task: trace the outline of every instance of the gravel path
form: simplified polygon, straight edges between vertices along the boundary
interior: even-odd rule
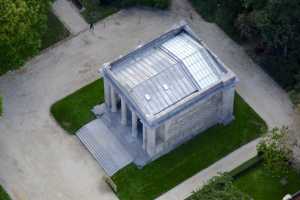
[[[69,1],[67,0],[55,0],[52,8],[53,11],[63,23],[68,30],[74,35],[79,33],[87,29],[88,27],[88,25],[79,13],[78,9]]]
[[[124,10],[104,20],[96,25],[94,33],[86,31],[52,49],[48,50],[27,63],[25,67],[19,70],[0,77],[0,92],[4,99],[4,115],[0,121],[0,183],[4,185],[15,200],[79,200],[83,199],[92,200],[110,200],[117,199],[102,179],[103,171],[79,142],[76,137],[67,135],[55,122],[49,114],[49,108],[56,101],[97,78],[97,70],[102,64],[130,51],[140,44],[160,35],[181,19],[185,19],[189,21],[196,32],[208,45],[229,67],[233,69],[241,80],[238,87],[240,93],[271,126],[291,123],[295,117],[286,93],[277,86],[261,69],[250,60],[241,47],[237,45],[226,36],[217,26],[204,22],[189,6],[185,0],[175,0],[171,11],[166,12],[135,9]]]

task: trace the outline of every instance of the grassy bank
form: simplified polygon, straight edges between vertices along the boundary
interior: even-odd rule
[[[52,45],[65,38],[69,36],[69,32],[68,31],[55,15],[50,11],[48,12],[47,31],[42,36],[41,40],[42,44],[41,49],[44,49]]]
[[[300,190],[300,175],[293,169],[290,170],[285,181],[280,178],[272,176],[264,167],[262,162],[261,162],[243,173],[234,181],[234,185],[238,187],[242,191],[248,194],[256,200],[281,200],[287,194],[292,194]]]
[[[11,199],[7,193],[1,185],[0,186],[0,200],[11,200]]]
[[[91,111],[94,105],[101,104],[104,100],[104,94],[103,81],[104,80],[100,79],[82,88],[70,95],[55,103],[51,108],[51,112],[54,117],[61,127],[65,129],[68,133],[73,134],[80,128],[87,123],[95,118]]]
[[[112,1],[112,3],[106,5],[98,3],[100,1],[86,0],[81,0],[82,3],[85,9],[86,10],[82,11],[82,15],[88,23],[94,23],[102,19],[119,11],[120,9],[135,6],[143,6],[161,9],[166,9],[168,8],[170,4],[170,0],[118,0]]]

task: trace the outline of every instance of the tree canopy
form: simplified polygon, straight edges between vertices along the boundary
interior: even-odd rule
[[[27,58],[35,54],[39,49],[41,45],[41,36],[46,29],[47,15],[47,11],[49,7],[49,2],[46,0],[0,0],[0,69],[0,74],[10,69],[14,69],[24,63]]]
[[[216,22],[226,32],[239,42],[247,42],[247,49],[255,60],[283,87],[289,90],[296,89],[300,92],[300,0],[190,0],[199,11],[200,14],[207,20]]]
[[[266,169],[270,171],[274,176],[278,177],[281,177],[287,174],[290,168],[290,161],[292,158],[292,150],[288,147],[287,140],[287,136],[290,130],[286,127],[282,127],[281,129],[277,128],[272,129],[270,133],[265,136],[258,145],[257,147],[257,151],[262,155]]]

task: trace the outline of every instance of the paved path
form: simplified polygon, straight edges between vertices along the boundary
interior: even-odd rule
[[[82,31],[86,30],[88,27],[88,25],[83,18],[82,18],[77,9],[70,1],[66,0],[55,0],[52,7],[53,11],[55,14],[63,23],[70,32],[74,35],[79,33]]]
[[[204,22],[189,6],[186,0],[175,0],[171,11],[166,12],[135,9],[124,10],[95,25],[95,34],[86,31],[52,49],[48,50],[41,55],[28,62],[24,68],[0,77],[0,92],[4,99],[4,115],[0,121],[0,183],[6,187],[15,200],[78,200],[82,199],[93,200],[114,200],[116,197],[102,179],[104,172],[81,144],[75,136],[69,136],[58,126],[49,114],[49,108],[54,102],[97,78],[97,70],[102,64],[130,51],[140,44],[160,35],[175,23],[182,19],[188,20],[196,32],[208,45],[229,67],[233,69],[241,80],[238,87],[239,92],[271,126],[280,125],[290,123],[295,119],[294,114],[286,93],[282,90],[256,65],[251,61],[242,48],[229,39],[217,26]],[[202,182],[196,179],[194,183]],[[190,186],[181,190],[186,191]],[[192,15],[194,20],[189,20]]]

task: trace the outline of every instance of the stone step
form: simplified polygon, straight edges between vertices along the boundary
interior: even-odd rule
[[[108,175],[111,176],[118,171],[133,161],[133,157],[129,154],[127,150],[124,146],[119,140],[111,131],[107,126],[107,124],[103,122],[102,117],[92,121],[80,129],[76,134],[79,139],[85,146],[89,150],[92,155]]]
[[[90,152],[92,155],[96,160],[102,167],[109,176],[111,176],[119,170],[119,168],[105,156],[106,155],[106,150],[96,143],[94,138],[92,134],[86,134],[86,132],[82,131],[77,134],[77,136],[80,140]],[[80,134],[83,133],[85,134]]]

